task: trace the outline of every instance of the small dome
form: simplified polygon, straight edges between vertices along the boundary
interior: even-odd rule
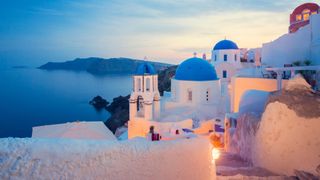
[[[136,75],[141,75],[150,74],[152,75],[157,74],[153,66],[149,63],[144,63],[140,65],[139,65],[136,71]]]
[[[233,49],[239,49],[237,45],[237,44],[232,41],[228,40],[221,40],[223,41],[219,41],[214,47],[213,50],[218,50]]]
[[[205,81],[218,80],[216,72],[214,67],[205,60],[203,59],[194,57],[186,60],[179,65],[176,71],[175,78],[176,80],[195,81]]]

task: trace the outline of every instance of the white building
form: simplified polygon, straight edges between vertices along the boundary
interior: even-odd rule
[[[237,45],[237,44],[232,41],[228,40],[222,40],[217,43],[214,47],[212,51],[212,64],[216,69],[218,77],[219,78],[220,78],[222,82],[226,81],[230,82],[230,78],[235,74],[237,69],[241,68],[240,55],[240,51]]]
[[[165,96],[161,98],[161,106],[157,83],[157,75],[151,64],[144,64],[137,68],[137,72],[133,77],[133,90],[130,97],[130,107],[128,127],[128,139],[139,136],[146,137],[152,125],[154,127],[154,131],[160,134],[163,139],[169,138],[177,130],[182,133],[184,129],[191,129],[196,133],[207,133],[214,130],[214,119],[224,117],[224,115],[219,114],[221,107],[221,94],[220,81],[213,66],[204,59],[194,57],[186,60],[180,64],[176,71],[176,75],[171,81],[171,93],[165,93]]]
[[[255,64],[255,66],[261,66],[261,48],[251,48],[253,49],[249,49],[247,52],[247,61],[250,62],[254,62]]]
[[[291,64],[296,61],[301,61],[302,63],[306,60],[310,60],[313,65],[320,65],[320,14],[314,14],[310,16],[310,23],[304,26],[299,28],[296,32],[290,33],[285,34],[273,41],[268,43],[263,44],[262,51],[262,64],[274,67],[282,67],[286,64]]]

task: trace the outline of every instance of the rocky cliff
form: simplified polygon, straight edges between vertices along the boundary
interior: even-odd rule
[[[39,67],[39,69],[52,70],[67,70],[82,71],[86,71],[90,73],[95,75],[114,74],[133,74],[138,66],[146,61],[126,58],[113,58],[107,59],[92,57],[88,58],[78,58],[74,60],[70,61],[62,62],[49,62]],[[147,61],[149,63],[153,65],[157,71],[163,70],[167,67],[171,66],[170,64],[155,62]]]

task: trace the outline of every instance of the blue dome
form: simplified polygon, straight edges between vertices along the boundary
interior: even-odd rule
[[[186,60],[180,64],[176,71],[175,78],[176,80],[195,81],[203,81],[218,80],[216,72],[214,67],[205,60],[203,59],[194,57]]]
[[[233,49],[239,49],[237,45],[237,44],[232,41],[228,40],[221,40],[223,41],[219,41],[214,47],[213,50],[218,50]]]
[[[144,64],[139,65],[136,71],[136,75],[152,74],[151,75],[157,74],[154,68],[151,64],[147,63],[142,63]]]

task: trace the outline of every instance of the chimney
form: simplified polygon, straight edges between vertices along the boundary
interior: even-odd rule
[[[206,55],[207,54],[203,53],[202,57],[205,61],[206,59]]]

